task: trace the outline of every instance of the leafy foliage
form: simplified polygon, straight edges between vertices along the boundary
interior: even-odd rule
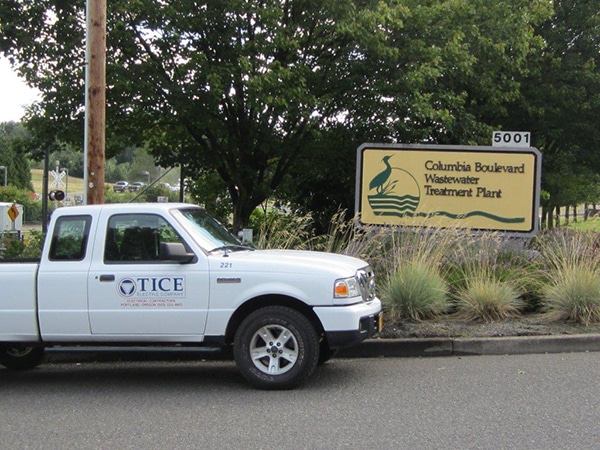
[[[13,185],[23,189],[27,189],[32,190],[30,169],[26,157],[28,147],[30,143],[30,136],[26,129],[20,124],[11,122],[0,123],[0,154],[0,165],[6,168],[6,175],[3,171],[0,175],[0,186],[4,186],[4,176],[6,176],[7,185]]]
[[[19,259],[21,258],[36,259],[40,258],[44,241],[44,236],[39,230],[32,230],[27,232],[23,238],[19,239],[16,233],[5,233],[0,236],[0,259]]]
[[[294,165],[318,143],[322,133],[345,128],[343,149],[331,138],[324,151],[328,158],[318,170],[296,171],[286,185],[288,199],[306,210],[326,205],[328,210],[351,209],[348,195],[331,194],[320,198],[310,186],[348,194],[352,189],[351,171],[338,180],[330,176],[334,161],[347,160],[351,143],[370,141],[481,143],[520,92],[516,76],[527,71],[529,55],[539,50],[540,41],[532,31],[549,14],[548,1],[526,0],[457,2],[444,0],[375,1],[333,0],[204,1],[178,0],[167,2],[118,0],[109,2],[107,45],[107,128],[108,156],[124,145],[147,145],[164,168],[184,161],[192,179],[210,171],[219,175],[232,203],[235,229],[241,228],[257,205],[272,197]],[[30,111],[29,125],[42,142],[69,141],[81,146],[84,32],[83,3],[71,1],[32,0],[28,2],[0,1],[4,16],[0,30],[0,50],[11,58],[25,78],[42,92],[43,101]],[[311,183],[319,171],[319,184]],[[294,178],[301,181],[295,191]]]
[[[530,55],[529,69],[518,76],[522,94],[512,107],[510,115],[503,119],[504,124],[512,129],[523,129],[532,131],[533,144],[543,152],[543,168],[542,187],[550,195],[541,202],[547,216],[557,206],[572,205],[586,201],[598,201],[597,181],[600,165],[597,149],[600,143],[600,5],[592,0],[555,0],[548,2],[553,14],[534,27],[535,33],[543,42],[543,51]]]
[[[6,187],[0,187],[0,201],[5,202],[14,202],[23,205],[23,219],[24,223],[34,223],[42,221],[42,212],[41,203],[35,197],[33,193],[29,190],[20,189],[11,185]]]

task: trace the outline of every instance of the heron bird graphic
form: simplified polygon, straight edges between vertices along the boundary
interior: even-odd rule
[[[391,159],[392,155],[387,155],[382,158],[382,162],[385,164],[386,168],[372,179],[369,185],[369,190],[377,189],[375,190],[379,194],[383,191],[390,176],[392,171],[392,168],[388,161]]]

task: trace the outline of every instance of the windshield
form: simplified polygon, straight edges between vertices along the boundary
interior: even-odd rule
[[[210,252],[219,249],[224,249],[232,247],[239,247],[243,244],[225,229],[225,227],[207,213],[200,208],[173,209],[173,214],[180,222],[184,223],[197,242],[206,250]]]

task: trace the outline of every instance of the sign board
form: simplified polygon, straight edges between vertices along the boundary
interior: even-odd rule
[[[0,234],[6,231],[22,231],[23,215],[23,206],[12,202],[0,202]]]
[[[492,146],[505,147],[531,147],[531,139],[530,132],[501,131],[494,131],[492,139]]]
[[[10,218],[12,222],[16,222],[15,221],[20,214],[20,213],[16,205],[16,204],[13,203],[9,208],[7,212],[7,213]]]
[[[446,228],[450,227],[477,230],[501,231],[520,236],[532,236],[537,233],[541,169],[541,153],[535,148],[505,148],[474,146],[414,145],[403,144],[363,144],[357,149],[356,211],[362,224],[377,225],[418,226]]]

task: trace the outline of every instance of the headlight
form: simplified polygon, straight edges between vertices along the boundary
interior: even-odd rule
[[[361,293],[358,281],[354,276],[350,278],[336,280],[334,287],[334,298],[349,298],[354,297],[361,296]]]

